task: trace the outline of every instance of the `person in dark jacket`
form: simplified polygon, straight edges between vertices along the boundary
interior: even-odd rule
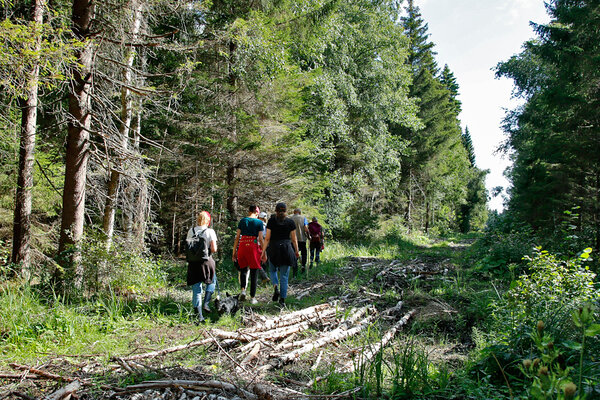
[[[210,312],[209,303],[214,292],[217,281],[216,274],[216,265],[212,256],[217,250],[217,237],[215,231],[208,227],[211,219],[210,214],[206,211],[202,211],[199,215],[197,219],[198,226],[190,229],[187,236],[188,242],[197,233],[204,233],[209,239],[209,243],[208,247],[210,255],[208,260],[196,262],[188,262],[187,277],[187,284],[192,286],[192,304],[195,311],[198,315],[198,322],[204,322],[203,311]],[[202,284],[205,283],[205,292],[204,301],[202,301]]]
[[[285,306],[285,300],[287,296],[288,282],[290,268],[296,264],[299,254],[298,245],[296,235],[296,225],[292,219],[286,217],[287,208],[285,203],[278,203],[275,209],[276,213],[268,220],[266,235],[263,245],[262,260],[263,262],[267,260],[267,255],[272,267],[269,269],[271,280],[274,286],[273,301],[278,301],[281,306]]]
[[[316,261],[318,267],[320,260],[320,253],[324,247],[324,236],[322,226],[318,222],[317,218],[313,216],[312,222],[308,224],[308,229],[310,233],[310,264],[309,268],[313,268],[313,260]],[[316,253],[316,258],[314,257]]]

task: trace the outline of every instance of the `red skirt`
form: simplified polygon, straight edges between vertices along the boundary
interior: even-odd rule
[[[260,259],[261,255],[261,249],[258,243],[258,237],[252,236],[241,236],[239,242],[237,257],[240,268],[261,269],[261,263]]]

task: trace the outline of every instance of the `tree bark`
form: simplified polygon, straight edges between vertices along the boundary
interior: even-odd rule
[[[13,245],[11,258],[13,263],[21,263],[21,273],[27,273],[30,269],[30,239],[33,183],[33,173],[35,157],[35,145],[37,129],[38,92],[39,82],[39,65],[36,65],[30,73],[28,85],[27,98],[20,101],[22,114],[21,125],[19,164],[13,224]],[[41,32],[39,28],[43,22],[44,11],[46,0],[35,0],[33,11],[33,23],[35,27],[35,40],[34,51],[39,52],[41,48]]]
[[[71,89],[68,97],[69,109],[69,116],[66,157],[65,180],[63,194],[63,205],[59,245],[59,253],[63,252],[70,246],[77,246],[83,235],[86,189],[86,178],[89,155],[89,131],[91,123],[91,102],[93,51],[94,46],[92,41],[88,40],[82,48],[76,51],[75,55],[80,66],[73,71],[73,77],[70,85]],[[85,41],[91,37],[91,29],[95,8],[94,0],[73,0],[72,15],[73,31],[78,40]],[[76,249],[68,258],[68,260],[63,260],[63,265],[68,263],[73,264],[77,267],[80,257],[80,253]]]
[[[237,218],[237,197],[235,189],[235,182],[236,172],[237,168],[231,164],[227,169],[226,174],[226,182],[227,192],[226,207],[229,214],[229,220],[234,222]]]

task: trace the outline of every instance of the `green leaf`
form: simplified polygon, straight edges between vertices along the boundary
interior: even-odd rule
[[[590,327],[585,330],[585,335],[589,337],[592,337],[597,335],[600,334],[600,324],[592,324]]]
[[[563,341],[563,346],[567,348],[572,350],[579,351],[583,348],[582,347],[581,343],[576,342],[572,341],[565,341],[564,343]]]

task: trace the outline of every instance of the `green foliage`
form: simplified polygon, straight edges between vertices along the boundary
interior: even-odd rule
[[[531,254],[536,242],[534,235],[530,227],[522,224],[515,223],[513,219],[507,214],[502,214],[489,222],[485,235],[481,238],[469,249],[468,253],[477,270],[485,274],[493,274],[510,277],[513,279],[523,271],[523,256]]]
[[[510,288],[501,298],[492,305],[492,321],[489,332],[485,339],[479,338],[481,348],[479,362],[479,367],[499,382],[508,380],[507,376],[517,376],[521,360],[531,358],[532,346],[540,343],[546,353],[548,367],[559,357],[552,347],[555,343],[570,343],[581,338],[581,329],[571,322],[574,314],[591,302],[597,302],[600,298],[594,283],[595,275],[581,265],[586,256],[561,261],[551,254],[538,248],[533,257],[526,257],[530,273],[524,274],[512,283]],[[556,369],[550,374],[544,374],[536,385],[546,390],[561,388],[569,372],[564,367],[565,359],[572,367],[579,363],[579,352],[572,351],[578,346],[571,346],[571,352],[565,344],[560,370]],[[538,326],[538,321],[546,321],[539,326],[545,325],[543,336],[530,335],[532,327]],[[530,370],[528,365],[528,372],[537,372],[539,367]],[[590,250],[586,250],[583,254],[588,254]],[[552,346],[547,347],[552,340]]]
[[[595,287],[594,279],[596,275],[587,268],[582,266],[582,258],[578,257],[566,260],[561,260],[537,247],[535,254],[531,257],[524,257],[528,261],[529,273],[524,274],[511,284],[511,288],[494,307],[494,318],[497,324],[492,334],[499,340],[520,349],[523,344],[523,327],[530,327],[536,324],[538,320],[544,321],[557,333],[556,337],[560,337],[566,339],[571,338],[576,334],[571,323],[571,313],[589,301],[597,301],[600,297]]]
[[[592,243],[597,247],[600,242],[598,188],[600,184],[597,173],[600,169],[596,123],[599,117],[598,90],[594,83],[599,79],[599,16],[600,5],[594,1],[578,1],[554,0],[548,2],[547,10],[552,20],[546,25],[534,25],[538,38],[525,43],[521,53],[498,65],[496,75],[514,79],[515,94],[526,99],[526,104],[506,114],[504,129],[509,135],[504,149],[511,152],[514,162],[509,172],[512,185],[510,192],[509,211],[545,236],[552,236],[569,217],[562,212],[579,205],[579,218],[575,225],[580,236],[588,235],[587,244]]]
[[[69,78],[67,69],[74,61],[73,50],[82,46],[77,40],[65,38],[68,30],[67,26],[53,26],[49,24],[37,24],[33,22],[18,21],[16,22],[6,19],[0,22],[0,85],[6,90],[6,94],[14,98],[25,96],[30,85],[29,76],[35,67],[39,67],[39,81],[40,87],[48,89],[56,89],[61,82]],[[41,41],[40,50],[36,50],[36,44],[37,40]]]
[[[171,262],[147,254],[131,251],[130,244],[125,241],[115,241],[109,250],[106,249],[106,243],[102,235],[91,235],[82,241],[81,246],[82,258],[80,263],[82,282],[78,282],[75,269],[67,269],[63,277],[64,281],[64,287],[69,291],[81,286],[85,293],[91,294],[98,293],[109,293],[113,291],[126,295],[147,294],[153,290],[165,284],[166,274]]]

